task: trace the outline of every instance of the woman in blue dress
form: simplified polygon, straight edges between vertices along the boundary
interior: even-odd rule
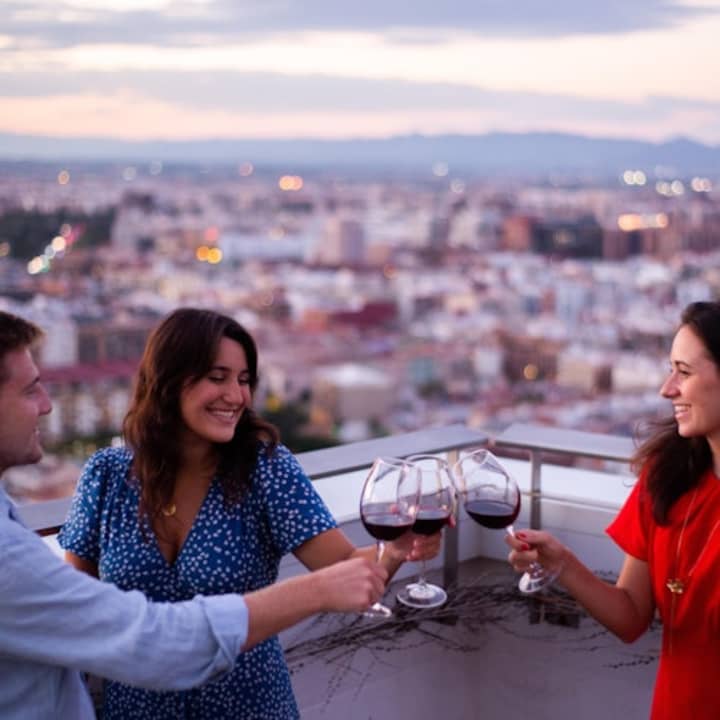
[[[133,396],[123,429],[127,448],[105,448],[91,457],[83,470],[68,519],[58,538],[69,561],[76,567],[125,589],[137,589],[156,601],[182,601],[197,595],[252,591],[276,582],[281,558],[290,551],[311,571],[361,554],[372,558],[373,548],[356,549],[342,533],[293,455],[280,443],[276,429],[256,416],[251,406],[258,379],[256,346],[250,334],[231,318],[211,311],[186,308],[171,313],[150,336],[139,369]],[[106,720],[234,719],[253,720],[290,720],[299,716],[279,640],[274,636],[240,657],[233,672],[213,683],[185,692],[152,692],[112,682],[106,682],[104,716]],[[382,561],[391,575],[404,560],[432,557],[439,550],[439,534],[430,538],[414,537],[389,544]]]

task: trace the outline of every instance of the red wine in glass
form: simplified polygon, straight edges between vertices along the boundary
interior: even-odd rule
[[[415,521],[412,527],[412,531],[417,534],[428,536],[432,535],[440,531],[449,520],[451,516],[450,509],[425,508],[421,506],[418,510]]]
[[[506,528],[512,525],[518,516],[520,509],[519,494],[518,499],[514,505],[508,502],[497,500],[486,500],[480,499],[467,501],[464,505],[466,511],[470,517],[481,525],[490,529],[501,529]]]
[[[391,511],[386,505],[378,504],[377,508],[372,505],[364,507],[361,514],[361,520],[367,532],[374,538],[381,541],[390,542],[396,540],[409,530],[414,527],[413,519],[411,515],[399,515]]]

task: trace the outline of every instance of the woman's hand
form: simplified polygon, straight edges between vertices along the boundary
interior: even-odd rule
[[[392,542],[386,542],[384,552],[398,564],[406,561],[417,562],[429,560],[437,556],[440,550],[442,539],[442,530],[432,535],[427,536],[409,532]],[[448,522],[449,527],[455,527],[455,520],[452,516]]]
[[[532,563],[539,563],[548,571],[554,573],[562,569],[566,563],[569,551],[564,545],[547,532],[529,529],[520,531],[512,535],[506,535],[505,542],[511,549],[507,560],[515,570],[521,573],[527,571]]]

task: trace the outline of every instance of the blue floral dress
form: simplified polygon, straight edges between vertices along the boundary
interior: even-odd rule
[[[154,533],[146,527],[144,534],[138,520],[139,493],[134,483],[129,482],[132,454],[125,448],[107,448],[96,453],[86,463],[67,520],[58,538],[62,547],[98,565],[100,579],[126,590],[140,590],[154,601],[185,601],[199,594],[246,593],[275,583],[281,558],[306,541],[335,526],[335,521],[292,454],[281,444],[269,458],[261,447],[252,477],[252,488],[237,505],[226,509],[220,485],[215,478],[175,562],[170,566],[161,553]],[[299,715],[278,637],[273,637],[240,655],[234,670],[219,680],[188,691],[157,692],[134,688],[108,680],[106,684],[104,720],[173,720],[185,718],[216,720],[291,720]]]

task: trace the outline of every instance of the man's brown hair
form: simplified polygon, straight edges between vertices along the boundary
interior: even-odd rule
[[[36,343],[43,335],[43,331],[36,325],[18,316],[0,310],[0,385],[7,380],[7,372],[5,366],[5,358],[8,353],[30,347]]]

